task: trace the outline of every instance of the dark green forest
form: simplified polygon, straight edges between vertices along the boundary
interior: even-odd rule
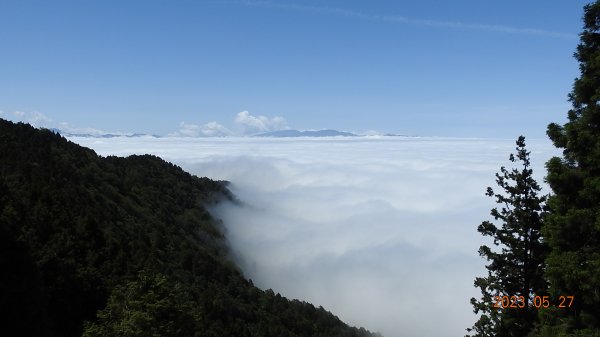
[[[481,290],[481,299],[472,298],[471,302],[478,319],[469,330],[470,336],[483,337],[600,337],[600,59],[600,1],[584,6],[583,27],[579,44],[574,55],[579,63],[580,75],[574,82],[572,90],[568,97],[573,106],[567,113],[568,120],[563,126],[552,122],[547,129],[547,134],[557,148],[562,149],[562,156],[552,158],[547,162],[545,180],[551,189],[550,195],[540,195],[540,187],[533,177],[524,136],[517,140],[516,154],[511,154],[509,158],[517,166],[509,169],[502,167],[496,177],[498,191],[488,188],[487,195],[494,198],[499,206],[491,210],[492,221],[485,221],[477,228],[480,233],[493,239],[493,246],[482,245],[478,253],[490,263],[486,266],[487,275],[475,279],[474,285]]]
[[[369,331],[348,326],[326,310],[298,300],[289,300],[271,290],[263,291],[253,285],[228,258],[227,248],[220,222],[207,212],[206,206],[226,199],[234,200],[225,182],[196,177],[155,156],[101,157],[91,150],[74,144],[52,131],[0,120],[0,288],[0,318],[2,335],[52,337],[94,336],[374,336]]]

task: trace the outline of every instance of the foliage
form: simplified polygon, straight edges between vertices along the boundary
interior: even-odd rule
[[[480,246],[479,254],[490,262],[486,267],[488,273],[487,277],[477,277],[474,283],[481,291],[483,297],[479,300],[471,298],[475,313],[481,316],[469,331],[475,336],[526,336],[533,328],[536,321],[536,313],[534,308],[529,306],[533,295],[544,293],[546,286],[542,272],[547,249],[541,238],[541,228],[545,210],[545,196],[539,196],[540,188],[532,175],[529,153],[526,149],[525,139],[522,135],[516,142],[516,155],[510,154],[510,162],[520,162],[520,168],[507,169],[503,166],[496,175],[496,183],[502,189],[501,193],[497,193],[489,186],[485,195],[494,198],[501,208],[493,208],[490,213],[496,221],[501,221],[501,227],[489,221],[482,222],[477,229],[481,234],[493,238],[493,243],[500,251],[485,245]],[[495,296],[523,296],[525,308],[494,308]]]
[[[193,176],[155,156],[99,157],[93,151],[79,146],[48,130],[38,130],[22,123],[16,124],[0,119],[0,283],[0,314],[4,331],[19,331],[22,336],[211,336],[370,336],[369,331],[349,327],[329,312],[304,302],[288,300],[278,294],[254,287],[227,258],[227,249],[219,222],[207,212],[205,205],[233,198],[225,183]]]
[[[198,335],[202,331],[200,326],[201,318],[199,310],[190,299],[180,284],[172,284],[164,275],[141,272],[137,279],[115,287],[112,291],[105,309],[98,312],[98,322],[87,325],[83,337],[121,336],[125,337],[146,336],[166,337],[171,336],[180,336],[187,331],[196,331]]]
[[[547,260],[547,275],[550,285],[550,293],[555,297],[563,295],[575,296],[574,307],[570,310],[560,310],[554,318],[545,320],[539,336],[551,336],[548,331],[559,329],[564,335],[600,334],[600,107],[598,103],[600,96],[600,1],[584,6],[584,27],[575,56],[580,65],[580,77],[576,79],[569,97],[573,107],[568,113],[568,122],[561,126],[552,122],[548,127],[548,135],[556,147],[563,149],[563,156],[553,158],[547,162],[547,180],[554,193],[549,200],[551,211],[544,232],[551,250]]]

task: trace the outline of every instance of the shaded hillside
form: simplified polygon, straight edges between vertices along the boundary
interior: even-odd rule
[[[0,119],[0,314],[4,331],[20,331],[22,336],[192,336],[370,336],[366,330],[351,328],[323,309],[297,300],[291,301],[269,290],[263,291],[253,286],[226,257],[226,248],[219,224],[205,209],[205,205],[232,197],[225,183],[192,176],[176,166],[151,155],[101,158],[91,150],[79,146],[48,130],[38,130],[24,124],[15,124]]]

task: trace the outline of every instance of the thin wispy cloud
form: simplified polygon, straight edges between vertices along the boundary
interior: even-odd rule
[[[260,7],[274,9],[309,12],[327,15],[332,15],[365,20],[393,22],[410,25],[456,29],[473,30],[523,35],[542,36],[554,38],[575,39],[579,37],[575,34],[552,31],[543,29],[522,27],[515,27],[504,25],[492,25],[488,24],[438,20],[434,20],[411,18],[399,15],[382,15],[372,14],[340,8],[311,6],[292,4],[281,4],[264,1],[247,1],[239,3],[247,6]]]

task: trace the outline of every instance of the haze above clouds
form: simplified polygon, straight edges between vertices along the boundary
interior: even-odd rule
[[[485,187],[495,186],[494,175],[501,165],[509,166],[508,156],[514,149],[514,139],[496,140],[441,138],[364,137],[360,138],[296,139],[215,138],[104,139],[72,138],[76,143],[93,148],[101,155],[122,155],[151,153],[178,164],[197,175],[232,181],[231,189],[242,202],[243,206],[223,204],[212,211],[225,221],[228,239],[243,270],[261,288],[271,288],[285,296],[321,305],[349,323],[380,331],[387,337],[400,336],[428,337],[464,335],[475,319],[468,299],[479,294],[473,286],[474,277],[485,274],[484,262],[477,254],[478,247],[486,241],[475,230],[481,221],[491,219],[488,213],[494,201],[484,196]],[[533,168],[539,182],[543,180],[543,163],[558,152],[545,140],[528,140],[528,147],[532,152]]]

